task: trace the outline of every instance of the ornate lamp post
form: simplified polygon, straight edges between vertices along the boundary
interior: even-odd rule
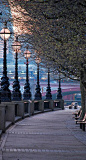
[[[36,87],[35,100],[41,100],[42,99],[42,95],[40,91],[41,89],[40,90],[39,79],[39,63],[41,62],[41,58],[37,57],[35,61],[37,64],[37,83]]]
[[[6,101],[11,101],[11,93],[9,89],[9,78],[7,76],[7,65],[6,50],[7,50],[6,46],[6,42],[10,36],[11,33],[10,32],[7,27],[7,22],[4,23],[5,27],[1,30],[0,35],[1,37],[4,41],[4,47],[3,51],[4,49],[3,58],[3,77],[1,79],[1,101],[5,102]]]
[[[30,58],[31,54],[32,53],[28,50],[28,46],[27,49],[24,53],[24,55],[26,59],[26,82],[24,87],[24,91],[23,98],[24,100],[28,100],[31,99],[30,85],[29,83],[28,72],[28,67],[29,61],[28,63],[28,58]]]
[[[18,37],[16,37],[16,39],[13,45],[12,46],[15,53],[15,79],[13,83],[13,87],[12,96],[12,100],[15,101],[20,101],[21,99],[20,85],[18,79],[18,53],[20,49],[21,45],[18,41]]]
[[[51,91],[50,84],[50,71],[48,67],[48,83],[46,91],[46,99],[52,99]]]
[[[57,99],[62,99],[61,88],[60,75],[60,71],[59,73],[59,86],[58,90]]]

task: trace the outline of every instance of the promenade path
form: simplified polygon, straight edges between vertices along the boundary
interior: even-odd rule
[[[23,119],[23,120],[16,123],[7,130],[5,134],[2,134],[1,141],[0,140],[1,145],[0,154],[2,155],[0,160],[50,160],[86,160],[86,132],[85,132],[80,129],[78,124],[75,124],[75,122],[72,113],[76,110],[66,109],[65,110],[61,110],[49,112],[44,113],[36,115]]]

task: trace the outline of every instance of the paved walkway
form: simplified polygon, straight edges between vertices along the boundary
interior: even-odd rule
[[[86,160],[86,132],[85,132],[80,129],[78,124],[75,124],[72,112],[76,110],[65,109],[65,110],[54,111],[36,115],[29,117],[18,122],[7,130],[5,134],[2,135],[1,142],[1,149],[0,153],[2,156],[2,160]]]

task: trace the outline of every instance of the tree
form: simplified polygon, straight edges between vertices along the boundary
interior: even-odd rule
[[[64,75],[71,77],[77,77],[78,81],[79,79],[81,84],[82,103],[83,115],[82,113],[82,117],[86,111],[85,95],[86,83],[86,45],[85,47],[86,41],[86,0],[71,0],[73,1],[67,0],[22,0],[18,1],[13,0],[9,1],[13,18],[13,24],[20,35],[20,37],[23,37],[25,42],[26,41],[32,45],[35,50],[40,51],[40,54],[43,59],[46,60],[46,56],[51,65],[53,66],[50,67],[58,69],[60,65],[60,71],[64,73]]]

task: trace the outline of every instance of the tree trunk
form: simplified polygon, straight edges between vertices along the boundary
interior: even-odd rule
[[[80,84],[81,94],[81,107],[82,111],[81,120],[84,116],[85,112],[86,100],[85,101],[86,97],[85,99],[86,95],[86,92],[83,84],[80,80]]]

